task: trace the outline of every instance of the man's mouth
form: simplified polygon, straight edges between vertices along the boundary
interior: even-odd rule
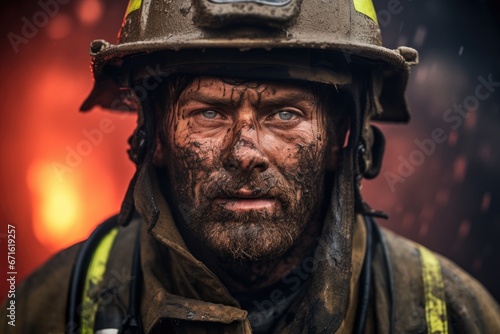
[[[276,198],[266,194],[258,193],[254,191],[246,190],[240,190],[235,192],[229,197],[218,197],[214,199],[214,202],[228,210],[233,211],[244,211],[253,210],[257,211],[259,210],[274,211],[277,202]]]
[[[272,210],[276,204],[276,200],[268,198],[256,199],[246,199],[243,198],[239,199],[217,199],[216,203],[228,210],[235,211],[260,210]]]

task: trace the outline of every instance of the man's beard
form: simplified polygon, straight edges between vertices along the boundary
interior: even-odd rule
[[[171,188],[175,192],[171,198],[177,198],[177,206],[182,216],[186,232],[191,234],[220,258],[227,261],[258,261],[274,259],[284,254],[298,242],[309,223],[317,223],[323,192],[323,178],[322,167],[314,164],[317,160],[311,157],[311,152],[307,148],[302,151],[300,159],[292,171],[269,169],[263,172],[254,171],[250,174],[234,174],[223,169],[202,167],[198,169],[175,168],[177,173],[170,176]],[[225,200],[230,201],[238,198],[235,192],[243,187],[252,191],[255,195],[276,200],[275,211],[261,210],[231,211],[222,206]],[[194,187],[198,187],[199,201],[194,201]],[[200,160],[196,164],[186,164],[193,167],[204,163]],[[185,156],[194,157],[192,152]]]
[[[221,258],[231,261],[258,261],[273,258],[281,255],[287,251],[298,238],[302,231],[304,226],[298,222],[289,220],[281,215],[252,210],[238,213],[221,208],[214,210],[203,210],[197,211],[189,217],[187,228],[202,242]]]

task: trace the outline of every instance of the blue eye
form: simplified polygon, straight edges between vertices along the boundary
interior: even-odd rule
[[[288,111],[280,111],[282,112],[278,112],[279,118],[282,120],[291,120],[294,115],[294,114]]]
[[[203,111],[202,114],[204,117],[209,119],[213,119],[217,116],[217,112],[216,112],[212,110],[205,110],[207,111]]]

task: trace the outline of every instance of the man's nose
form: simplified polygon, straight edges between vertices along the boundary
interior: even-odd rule
[[[236,171],[251,172],[254,170],[261,172],[265,171],[269,166],[269,160],[266,154],[262,151],[262,147],[259,138],[258,130],[256,130],[254,126],[244,124],[232,139],[224,164],[225,169],[231,171]]]

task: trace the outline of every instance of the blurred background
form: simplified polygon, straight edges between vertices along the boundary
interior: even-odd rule
[[[363,190],[368,203],[391,216],[380,224],[447,256],[479,280],[500,300],[500,243],[496,240],[500,234],[500,26],[500,2],[491,0],[446,0],[440,1],[374,0],[385,45],[392,48],[402,45],[414,47],[420,51],[420,65],[414,68],[407,94],[413,115],[410,125],[380,125],[388,140],[383,169],[378,179],[364,182]],[[101,38],[114,42],[127,4],[127,0],[58,0],[58,9],[43,6],[48,0],[2,2],[0,65],[2,108],[0,115],[1,194],[0,209],[0,280],[5,283],[7,268],[7,224],[16,227],[16,267],[18,283],[56,252],[87,237],[97,224],[117,212],[134,169],[126,154],[127,140],[135,125],[134,115],[119,115],[97,109],[87,114],[78,113],[80,105],[92,88],[88,51],[90,40]],[[442,129],[444,141],[432,141],[436,129]],[[0,300],[6,297],[7,285],[1,283]],[[464,105],[462,114],[454,112],[460,105]],[[37,24],[30,29],[26,22]]]

